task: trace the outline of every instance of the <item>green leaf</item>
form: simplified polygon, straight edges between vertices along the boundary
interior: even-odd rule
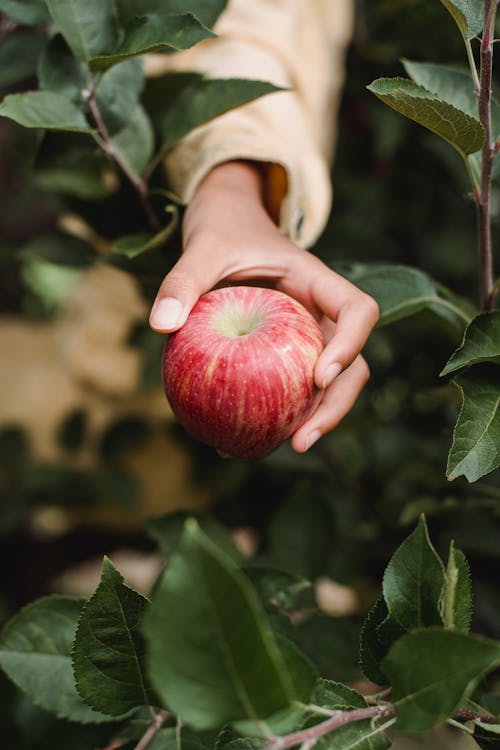
[[[422,731],[430,729],[452,715],[463,699],[469,696],[482,675],[500,665],[500,643],[448,630],[440,630],[432,628],[407,634],[396,642],[382,664],[382,668],[389,678],[393,690],[392,699],[397,711],[398,727],[401,731]]]
[[[469,632],[472,616],[472,592],[469,565],[464,553],[460,550],[456,549],[453,540],[450,544],[448,563],[445,573],[445,583],[441,603],[442,617],[445,628],[465,633]]]
[[[387,678],[383,673],[380,667],[380,663],[387,653],[387,647],[379,640],[378,630],[379,626],[386,621],[388,614],[388,610],[383,597],[381,595],[375,602],[365,618],[360,634],[360,652],[359,654],[360,666],[365,676],[376,684],[382,685],[387,684]]]
[[[33,33],[19,33],[3,39],[0,48],[0,87],[3,88],[19,83],[32,76],[36,71],[38,59],[45,44],[45,36]]]
[[[177,88],[176,95],[169,97],[161,96],[158,101],[157,111],[158,125],[163,150],[167,150],[193,129],[233,109],[265,95],[284,90],[266,81],[238,79],[191,79],[184,77],[178,77],[179,82],[184,80],[187,85]],[[165,85],[175,91],[173,81],[167,81]],[[161,90],[162,82],[156,87]]]
[[[182,511],[178,511],[161,516],[145,519],[145,527],[148,534],[156,543],[162,555],[168,560],[174,555],[177,550],[181,540],[187,520],[193,518],[207,537],[239,566],[243,561],[243,557],[235,545],[227,529],[209,514],[195,514]]]
[[[474,723],[474,739],[480,748],[487,750],[500,747],[500,724],[492,724],[476,720]]]
[[[440,0],[447,9],[455,21],[465,39],[472,39],[480,33],[483,27],[484,17],[484,3],[480,0]]]
[[[255,566],[245,566],[243,570],[250,580],[264,603],[270,603],[286,610],[291,610],[297,605],[297,601],[301,593],[306,589],[311,588],[311,582],[303,577],[277,568],[253,565]]]
[[[207,750],[211,747],[202,741],[203,734],[199,737],[193,732],[189,732],[184,728],[180,729],[172,727],[162,729],[156,733],[153,739],[148,745],[148,750]]]
[[[195,16],[202,23],[211,29],[218,17],[225,8],[227,4],[227,0],[141,0],[140,7],[140,13],[184,13],[188,12]],[[118,8],[118,13],[123,24],[126,24],[139,14],[137,0],[116,0]]]
[[[465,331],[462,343],[453,354],[440,374],[443,376],[467,366],[482,362],[490,362],[500,364],[500,310],[487,313],[483,313],[474,318]]]
[[[440,98],[469,115],[478,118],[478,107],[477,100],[474,90],[474,85],[470,72],[446,65],[424,62],[418,62],[402,59],[402,63],[408,75],[415,83],[436,95]]]
[[[50,19],[47,10],[45,0],[0,0],[0,11],[4,13],[10,18],[24,25],[36,25],[45,23]]]
[[[85,74],[83,68],[72,54],[65,40],[61,35],[57,34],[49,40],[40,58],[38,66],[38,78],[41,89],[58,94],[70,100],[76,105],[81,105],[82,99],[82,91],[85,86]]]
[[[230,558],[213,544],[193,520],[188,520],[178,551],[170,562],[157,588],[153,602],[145,621],[145,633],[149,649],[149,675],[160,698],[184,722],[197,729],[211,729],[242,719],[257,721],[289,706],[294,698],[294,691],[276,642],[268,627],[255,593],[245,577]]]
[[[357,722],[340,727],[333,732],[320,739],[315,746],[319,750],[386,750],[392,745],[389,739],[383,732],[381,726],[373,726],[370,720]]]
[[[500,466],[500,395],[498,369],[494,366],[482,366],[458,376],[453,381],[461,391],[462,405],[455,428],[446,471],[448,479],[452,480],[462,475],[466,477],[469,482],[473,482]]]
[[[35,164],[34,177],[37,185],[43,189],[49,190],[75,196],[84,200],[92,200],[102,198],[109,194],[111,189],[105,179],[106,169],[108,165],[106,157],[98,148],[93,140],[82,134],[68,133],[49,133],[45,134],[37,152]]]
[[[373,82],[367,88],[389,106],[405,116],[427,128],[441,137],[448,142],[464,157],[477,151],[482,147],[485,136],[484,128],[479,120],[465,113],[444,101],[431,92],[407,79],[399,78],[381,78]]]
[[[117,133],[111,139],[114,147],[123,160],[136,175],[141,176],[153,153],[154,145],[154,136],[152,124],[144,108],[138,104],[129,116],[129,122]]]
[[[332,710],[347,710],[366,707],[366,702],[362,695],[356,690],[341,683],[330,680],[319,679],[311,697],[311,704]]]
[[[51,232],[51,233],[38,236],[18,250],[20,255],[23,260],[34,259],[44,260],[55,265],[79,268],[83,268],[92,264],[95,259],[95,253],[92,247],[79,238],[61,233]]]
[[[90,61],[90,65],[93,70],[103,70],[126,59],[147,53],[164,51],[173,49],[177,50],[186,49],[193,46],[204,39],[213,38],[214,34],[189,13],[178,14],[160,13],[144,15],[133,20],[126,28],[124,37],[119,46],[112,54],[94,56]]]
[[[76,690],[71,663],[71,650],[83,601],[63,596],[48,596],[31,603],[10,620],[0,636],[0,665],[13,682],[38,706],[62,718],[83,723],[97,723],[111,719],[94,711],[82,701]]]
[[[418,269],[404,266],[373,263],[375,264],[349,264],[337,267],[339,271],[376,300],[380,308],[380,317],[378,325],[380,327],[428,309],[447,319],[450,313],[461,328],[470,321],[470,312],[467,305],[462,305],[459,299],[450,300],[448,292],[426,274]]]
[[[114,48],[118,40],[118,29],[113,0],[46,0],[49,11],[55,23],[75,55],[80,61],[85,62],[98,55],[109,52]]]
[[[383,594],[390,616],[403,628],[407,630],[424,626],[442,625],[440,603],[444,582],[444,570],[442,562],[430,541],[424,516],[422,516],[416,529],[400,546],[393,555],[385,571],[383,581]]]
[[[147,599],[124,584],[123,578],[108,558],[104,558],[100,583],[92,597],[84,605],[79,621],[72,653],[74,673],[78,692],[85,702],[95,710],[115,716],[123,714],[139,706],[149,704],[148,689],[146,685],[144,643],[139,629],[148,603]]]
[[[132,58],[104,72],[96,89],[96,101],[108,131],[112,135],[121,129],[129,122],[131,114],[138,105],[144,82],[143,64],[141,58]]]
[[[26,93],[8,95],[0,104],[0,116],[6,117],[28,128],[41,128],[49,130],[56,130],[86,133],[92,133],[93,129],[89,126],[81,110],[62,95],[47,91],[31,91]]]

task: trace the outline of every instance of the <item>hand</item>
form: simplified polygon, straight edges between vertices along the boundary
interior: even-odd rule
[[[156,332],[173,332],[181,327],[199,297],[221,282],[240,282],[262,280],[262,285],[273,286],[298,300],[312,313],[321,326],[327,343],[317,362],[314,375],[316,386],[326,389],[320,404],[312,416],[292,435],[292,448],[302,454],[323,435],[333,429],[350,410],[369,377],[369,369],[360,352],[378,319],[378,306],[373,299],[327,267],[315,256],[297,247],[282,234],[267,212],[262,200],[261,178],[257,167],[244,162],[228,162],[213,169],[201,184],[186,211],[183,224],[184,254],[163,281],[151,312],[150,325]]]

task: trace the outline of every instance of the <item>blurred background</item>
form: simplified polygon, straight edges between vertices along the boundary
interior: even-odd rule
[[[161,276],[178,256],[179,236],[161,251],[122,270],[115,264],[90,265],[96,253],[105,253],[110,239],[134,230],[140,210],[131,191],[119,183],[100,158],[90,158],[82,145],[81,160],[69,165],[55,139],[0,119],[0,302],[0,624],[31,599],[54,591],[88,596],[98,581],[102,554],[109,554],[132,586],[147,591],[162,565],[143,526],[143,518],[179,511],[208,511],[229,528],[245,553],[313,579],[320,616],[303,622],[300,636],[303,647],[321,664],[324,676],[354,682],[361,679],[357,661],[357,637],[363,617],[380,590],[382,572],[395,548],[425,511],[435,544],[443,555],[452,536],[471,561],[475,600],[474,630],[500,639],[500,593],[497,586],[500,551],[500,472],[495,472],[472,486],[462,479],[449,483],[445,477],[446,458],[459,402],[457,389],[439,379],[441,366],[460,341],[456,330],[424,313],[375,331],[365,349],[373,377],[353,412],[337,430],[303,457],[284,446],[269,458],[258,462],[222,461],[213,450],[191,441],[172,417],[160,386],[160,357],[163,340],[146,327],[150,301]],[[461,159],[442,141],[382,105],[364,87],[378,76],[404,75],[399,58],[440,62],[463,62],[463,45],[454,23],[440,3],[421,0],[368,0],[358,3],[355,39],[350,50],[333,175],[335,200],[329,225],[314,251],[335,267],[350,262],[394,262],[420,267],[459,294],[476,301],[475,216]],[[36,30],[17,27],[0,15],[0,85],[3,94],[35,87],[35,62],[44,39]],[[0,676],[0,719],[22,748],[44,747],[53,729],[50,720],[21,700]],[[18,716],[37,715],[42,739],[20,737]],[[494,187],[495,220],[500,207],[500,191]]]

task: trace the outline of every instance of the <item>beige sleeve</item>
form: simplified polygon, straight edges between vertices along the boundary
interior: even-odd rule
[[[214,166],[228,160],[246,159],[282,165],[287,177],[280,206],[280,225],[284,233],[304,248],[312,245],[324,228],[331,205],[329,166],[335,138],[335,117],[343,78],[345,49],[350,39],[353,19],[352,0],[230,0],[214,28],[219,37],[204,42],[187,51],[148,60],[148,74],[158,74],[170,70],[197,70],[215,78],[242,77],[270,81],[290,90],[268,95],[228,113],[196,129],[181,141],[167,156],[167,169],[172,187],[184,203],[188,203],[203,178]]]

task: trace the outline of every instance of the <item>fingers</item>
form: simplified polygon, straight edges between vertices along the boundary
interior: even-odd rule
[[[184,254],[163,281],[160,287],[151,311],[149,320],[151,328],[158,332],[167,333],[178,329],[183,325],[192,308],[202,294],[210,290],[224,275],[224,269],[220,267],[216,253],[210,252],[208,248],[200,249],[194,248]]]
[[[329,275],[323,278],[313,291],[315,301],[319,308],[331,319],[336,321],[334,333],[318,360],[315,370],[315,383],[320,388],[326,388],[347,368],[355,361],[379,318],[379,309],[375,300],[341,277],[332,273],[335,278]]]
[[[360,354],[354,361],[326,390],[320,405],[308,421],[293,435],[291,443],[293,449],[299,453],[304,453],[321,437],[337,426],[353,406],[369,378],[369,370],[366,362]]]

